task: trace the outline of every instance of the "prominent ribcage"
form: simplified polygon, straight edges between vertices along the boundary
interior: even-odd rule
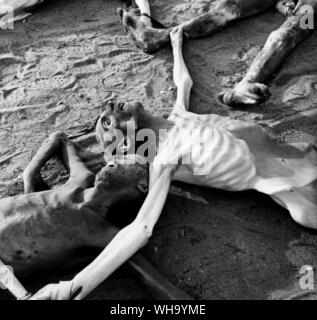
[[[167,160],[174,163],[176,158],[182,157],[181,163],[189,168],[194,180],[200,184],[212,187],[230,190],[243,190],[252,188],[256,175],[256,170],[254,162],[254,157],[251,153],[246,143],[225,130],[198,125],[187,121],[177,125],[172,131],[168,139],[161,148],[158,156],[154,162]]]

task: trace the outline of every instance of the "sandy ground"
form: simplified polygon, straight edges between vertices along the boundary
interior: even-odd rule
[[[111,98],[140,101],[153,113],[164,115],[170,111],[175,97],[175,90],[172,78],[172,54],[168,47],[153,55],[146,55],[136,48],[124,34],[116,14],[116,8],[122,4],[119,0],[80,0],[56,1],[52,0],[37,8],[25,23],[16,23],[14,30],[1,30],[0,85],[0,197],[22,193],[21,173],[42,142],[49,134],[59,130],[72,134],[91,125],[100,112],[105,101]],[[295,224],[286,212],[267,197],[253,192],[233,193],[187,186],[179,184],[173,189],[152,240],[142,252],[168,279],[194,297],[200,299],[274,299],[291,297],[296,292],[306,299],[315,298],[315,293],[298,290],[300,266],[305,265],[317,266],[317,234]],[[235,118],[252,120],[267,126],[281,142],[290,141],[314,142],[317,134],[317,32],[308,39],[288,57],[281,69],[272,78],[272,99],[264,105],[246,110],[231,110],[217,103],[216,94],[236,76],[244,72],[270,32],[280,25],[284,19],[277,13],[272,11],[237,23],[210,37],[185,43],[184,55],[194,82],[190,110],[199,113],[217,113]],[[95,299],[146,299],[150,298],[124,266],[89,297]],[[209,0],[176,1],[154,0],[153,16],[169,26],[190,18],[208,6]],[[81,144],[86,151],[82,156],[91,163],[98,158],[98,150],[93,137],[83,137]],[[25,284],[31,291],[49,282],[70,278],[70,273],[26,280]],[[65,180],[65,171],[60,179],[55,162],[51,162],[43,172],[50,184],[58,184]],[[2,294],[1,298],[9,298],[8,294]]]

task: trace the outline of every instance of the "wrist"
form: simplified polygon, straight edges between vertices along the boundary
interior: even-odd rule
[[[67,296],[68,296],[67,299],[70,300],[74,300],[78,295],[81,291],[82,289],[81,287],[76,285],[74,279],[73,280],[65,281],[60,281],[59,283],[59,287],[63,289],[62,290],[68,293]]]

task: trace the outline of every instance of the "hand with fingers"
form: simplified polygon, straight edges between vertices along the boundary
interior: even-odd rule
[[[183,41],[183,28],[179,26],[173,28],[170,33],[171,42],[173,46],[178,46],[182,47]]]
[[[73,281],[62,281],[57,284],[50,284],[39,290],[39,291],[29,298],[29,300],[72,300],[79,294],[78,290],[75,289],[73,285]]]
[[[253,83],[246,81],[242,81],[237,84],[234,88],[228,91],[220,93],[219,98],[221,102],[228,106],[233,107],[237,107],[243,105],[256,105],[264,102],[270,97],[270,93],[267,85],[259,83]]]

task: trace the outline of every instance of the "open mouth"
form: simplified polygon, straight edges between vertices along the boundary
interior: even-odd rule
[[[118,151],[122,154],[126,155],[131,146],[131,140],[127,137],[125,137],[118,145]]]

